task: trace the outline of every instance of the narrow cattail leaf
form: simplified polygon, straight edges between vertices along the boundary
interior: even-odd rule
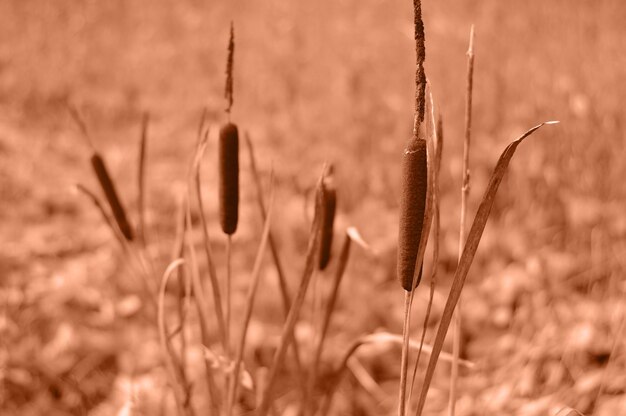
[[[242,366],[243,357],[246,339],[260,280],[262,262],[269,238],[274,196],[273,177],[273,172],[270,179],[270,200],[261,239],[255,259],[250,284],[246,298],[246,302],[241,331],[237,344],[236,354],[233,367],[233,375],[230,379],[228,403],[228,414],[232,414],[232,410],[234,406],[240,382],[240,369]]]
[[[443,140],[444,136],[443,125],[443,117],[439,113],[437,120],[435,131],[435,135],[436,139],[435,144],[435,149],[436,153],[435,158],[435,169],[439,172],[441,164],[442,157],[443,151]]]
[[[239,138],[237,126],[229,122],[221,128],[219,134],[219,195],[220,217],[220,224],[224,233],[230,235],[234,234],[237,228],[238,218],[239,182]]]
[[[335,393],[350,360],[362,346],[388,344],[394,344],[401,347],[404,341],[402,335],[394,334],[386,332],[377,332],[371,334],[365,335],[357,339],[346,349],[334,370],[329,382],[325,386],[326,395],[322,401],[320,414],[327,415]],[[431,354],[433,347],[427,343],[420,346],[420,342],[410,339],[408,345],[410,349],[416,351],[422,348],[426,354]],[[476,363],[468,360],[460,359],[459,364],[468,369],[475,369]],[[452,362],[452,355],[443,351],[440,357],[443,361]]]
[[[98,153],[94,153],[91,158],[91,163],[100,184],[104,192],[113,214],[115,220],[120,230],[127,241],[132,241],[134,238],[133,230],[128,220],[124,209],[116,191],[115,185],[107,171],[103,158]]]
[[[224,315],[222,297],[213,255],[207,221],[204,210],[200,177],[200,168],[203,155],[208,145],[208,139],[209,129],[207,129],[202,137],[203,123],[202,121],[198,133],[198,141],[189,176],[189,182],[188,186],[189,192],[189,200],[193,199],[191,193],[195,186],[195,196],[197,201],[204,244],[204,250],[207,261],[209,280],[211,285],[213,297],[213,304],[218,324],[218,330],[223,344],[226,349],[227,345],[227,332],[226,321]]]
[[[417,255],[419,251],[425,212],[428,182],[427,173],[427,141],[415,135],[406,146],[402,160],[402,191],[400,205],[400,216],[399,225],[397,275],[402,286],[406,291],[410,291],[419,284],[421,277],[421,267],[417,280],[413,286]]]
[[[186,390],[188,385],[181,363],[178,360],[166,328],[165,315],[165,298],[166,288],[170,278],[173,275],[174,271],[186,262],[182,259],[177,259],[170,263],[163,274],[158,294],[158,306],[157,325],[161,350],[165,359],[167,373],[171,387],[173,390],[176,404],[180,412],[183,413],[186,406],[186,398],[187,394]]]
[[[126,250],[127,248],[124,238],[119,229],[115,224],[113,220],[109,215],[105,208],[103,203],[97,195],[93,192],[81,184],[76,184],[76,190],[81,192],[89,198],[96,207],[105,221],[107,225],[112,232],[122,248],[122,249]]]
[[[432,253],[432,261],[429,296],[427,307],[423,322],[420,345],[414,365],[413,373],[407,402],[411,403],[417,371],[419,364],[422,351],[421,347],[425,341],[427,325],[429,321],[434,297],[435,288],[437,277],[437,267],[439,259],[439,237],[440,233],[439,196],[439,175],[443,146],[443,135],[441,117],[435,123],[435,109],[433,97],[431,89],[429,87],[428,92],[430,107],[430,124],[434,137],[428,136],[432,140],[427,140],[428,147],[429,173],[429,189],[427,201],[425,224],[423,231],[423,235],[430,235],[430,227],[433,227],[432,244],[433,248]]]
[[[333,238],[333,229],[336,210],[337,194],[332,175],[332,167],[329,167],[329,174],[322,185],[322,199],[323,197],[322,212],[320,246],[319,265],[318,263],[319,270],[324,270],[330,261]]]
[[[138,167],[138,233],[140,241],[145,245],[146,244],[145,231],[146,224],[145,223],[145,170],[146,152],[148,133],[149,117],[149,113],[144,113],[142,117],[140,143]]]
[[[422,412],[438,359],[442,349],[444,340],[452,318],[454,310],[461,294],[468,272],[475,255],[493,204],[497,191],[510,162],[519,144],[538,129],[546,124],[555,124],[559,122],[546,122],[530,129],[520,137],[508,145],[500,156],[471,227],[458,265],[437,332],[433,346],[433,351],[430,358],[419,399],[416,415],[420,416]]]
[[[338,297],[340,285],[349,260],[351,243],[353,239],[352,235],[358,235],[358,229],[351,227],[346,232],[346,234],[339,257],[339,261],[336,269],[332,288],[325,309],[320,332],[317,338],[311,368],[308,376],[306,393],[303,407],[307,411],[315,413],[315,409],[311,407],[311,402],[318,375],[322,352],[325,340],[327,335],[330,322]]]

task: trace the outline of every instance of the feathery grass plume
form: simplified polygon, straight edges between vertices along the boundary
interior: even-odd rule
[[[225,91],[224,96],[227,101],[227,105],[226,112],[230,114],[233,103],[233,81],[234,51],[235,46],[234,39],[234,25],[231,20],[230,30],[230,34],[228,46],[228,54],[226,72],[226,76]]]
[[[414,10],[414,36],[416,44],[416,73],[415,80],[416,84],[415,99],[415,108],[416,124],[423,123],[425,111],[425,97],[426,77],[424,68],[425,54],[425,40],[424,25],[422,20],[421,5],[421,0],[413,0]]]
[[[319,270],[324,270],[330,261],[333,236],[333,229],[336,209],[337,195],[333,177],[333,166],[329,164],[328,175],[322,184],[322,196],[323,200],[322,211],[321,235],[320,239]]]

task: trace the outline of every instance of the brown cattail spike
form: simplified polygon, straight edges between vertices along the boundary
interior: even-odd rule
[[[132,228],[127,219],[125,211],[118,196],[113,182],[107,170],[103,159],[96,153],[94,153],[91,158],[91,163],[100,184],[104,192],[111,209],[117,225],[127,241],[132,241],[134,237]]]
[[[425,211],[427,188],[427,145],[425,140],[416,136],[411,139],[405,149],[402,161],[402,186],[400,206],[400,212],[398,246],[398,278],[402,286],[406,291],[410,291],[414,288],[413,279],[415,272],[415,266],[420,244]],[[421,270],[415,285],[419,284],[421,277]]]
[[[319,270],[324,270],[327,266],[331,258],[331,254],[333,235],[333,230],[336,208],[336,188],[332,176],[332,166],[329,166],[328,175],[324,180],[322,184],[322,207],[321,230],[319,264],[318,263]]]
[[[239,143],[238,130],[235,124],[229,123],[220,128],[219,139],[219,191],[220,223],[224,233],[230,235],[234,234],[237,228],[238,218],[239,178]]]
[[[230,32],[230,36],[228,46],[228,52],[226,72],[225,97],[227,101],[227,105],[226,112],[230,114],[233,102],[233,83],[234,49],[235,45],[234,42],[234,26],[231,20]]]

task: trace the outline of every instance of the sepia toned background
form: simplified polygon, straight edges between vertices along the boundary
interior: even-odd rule
[[[217,224],[216,130],[225,121],[223,87],[229,25],[235,21],[234,121],[253,138],[266,183],[272,166],[276,176],[275,230],[293,291],[302,268],[312,207],[310,194],[324,161],[334,162],[339,200],[335,249],[346,226],[356,226],[373,250],[354,249],[332,323],[327,358],[331,363],[357,336],[378,331],[401,333],[403,293],[395,278],[400,156],[412,129],[415,58],[411,1],[185,1],[3,0],[0,7],[0,413],[10,415],[120,414],[132,403],[138,414],[157,414],[168,402],[158,343],[151,322],[146,321],[136,283],[110,233],[91,203],[73,189],[76,182],[98,189],[89,165],[90,150],[67,112],[67,102],[79,108],[132,216],[136,220],[138,142],[142,112],[150,113],[147,165],[149,251],[162,271],[170,259],[177,199],[183,190],[202,109],[206,106],[212,135],[201,172],[218,270],[223,273],[226,241]],[[441,180],[442,225],[439,279],[426,341],[432,341],[457,261],[466,58],[471,23],[476,25],[474,93],[469,218],[473,217],[496,160],[508,142],[541,121],[561,121],[538,132],[520,147],[504,180],[463,293],[463,357],[477,364],[472,371],[461,371],[457,415],[551,415],[568,406],[588,415],[618,415],[626,409],[626,345],[624,333],[626,310],[626,162],[623,100],[626,95],[625,4],[620,0],[580,1],[438,0],[423,3],[426,32],[426,72],[445,129]],[[360,359],[377,387],[368,391],[350,376],[335,401],[336,414],[395,414],[399,349],[389,346],[365,351]],[[234,241],[235,312],[241,309],[262,227],[247,159],[242,152],[240,225]],[[283,322],[274,269],[267,255],[249,343],[250,353],[260,357],[275,346]],[[427,414],[446,414],[449,366],[441,362],[427,402]],[[418,337],[428,296],[427,283],[418,288],[414,310],[414,336]],[[306,318],[298,329],[303,342],[312,338]]]

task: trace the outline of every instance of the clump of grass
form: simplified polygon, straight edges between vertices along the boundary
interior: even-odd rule
[[[230,379],[230,384],[228,390],[228,400],[227,415],[232,414],[239,387],[240,371],[242,363],[247,333],[253,310],[256,295],[260,279],[261,266],[269,236],[271,222],[273,201],[274,194],[273,189],[273,180],[270,180],[270,186],[271,190],[269,208],[265,221],[261,242],[259,246],[253,268],[251,282],[248,291],[246,304],[244,314],[244,320],[239,338],[237,342],[233,373]]]
[[[421,130],[421,125],[424,119],[426,78],[424,69],[425,53],[425,41],[424,26],[421,13],[421,0],[414,0],[414,33],[416,48],[415,103],[413,134],[405,148],[402,160],[400,209],[398,243],[398,270],[397,275],[401,285],[405,292],[403,336],[405,341],[402,350],[398,411],[399,416],[405,416],[408,360],[408,346],[410,315],[413,289],[418,285],[421,279],[423,251],[428,233],[424,233],[424,225],[426,214],[428,186],[428,153],[426,141]]]
[[[283,308],[285,317],[287,317],[292,303],[291,296],[284,270],[280,256],[280,251],[277,243],[271,230],[270,229],[268,239],[272,256],[276,269]],[[260,175],[258,170],[252,141],[247,131],[244,136],[247,146],[250,166],[256,190],[257,202],[262,220],[266,221],[267,213],[263,196],[263,190]],[[293,353],[296,369],[299,375],[303,374],[301,359],[297,340],[293,337],[292,345]]]
[[[319,243],[321,219],[322,193],[321,186],[327,171],[325,166],[316,188],[315,199],[316,203],[314,216],[309,235],[304,269],[298,291],[292,305],[286,321],[283,327],[280,344],[275,354],[268,374],[266,390],[263,394],[260,402],[257,407],[257,416],[266,416],[274,399],[274,391],[277,380],[278,373],[284,364],[286,352],[293,339],[293,330],[298,319],[315,266],[316,255],[319,249]]]

